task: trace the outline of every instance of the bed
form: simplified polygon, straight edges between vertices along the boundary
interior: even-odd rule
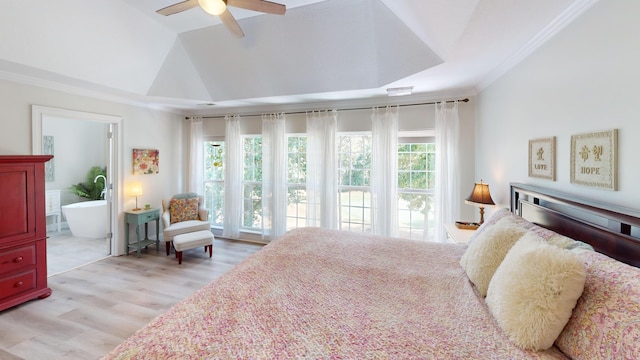
[[[473,236],[469,245],[430,243],[315,228],[298,229],[287,233],[149,323],[106,355],[104,359],[281,359],[298,358],[321,359],[549,359],[640,358],[640,248],[640,214],[630,210],[599,206],[589,201],[525,184],[511,184],[511,209],[497,211]],[[514,281],[506,266],[508,260],[521,265],[521,261],[512,256],[524,241],[525,236],[531,238],[530,243],[546,251],[551,248],[581,266],[574,275],[582,278],[578,294],[574,292],[571,306],[558,331],[543,350],[523,346],[498,315],[504,304],[494,305],[503,298],[497,278]],[[502,228],[507,221],[519,234],[490,279],[486,298],[470,274],[471,249],[480,247],[484,239]],[[525,306],[538,294],[533,294],[518,305]],[[528,324],[519,324],[515,330],[529,329]],[[512,281],[507,290],[517,290]],[[546,324],[537,317],[532,323]]]

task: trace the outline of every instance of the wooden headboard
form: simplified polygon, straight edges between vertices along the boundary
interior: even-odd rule
[[[531,185],[516,183],[511,183],[511,211],[531,222],[571,238],[590,244],[597,251],[636,267],[640,267],[640,211],[621,207],[608,205],[553,190]]]

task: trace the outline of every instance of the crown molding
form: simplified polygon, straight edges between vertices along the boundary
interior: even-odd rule
[[[7,71],[0,71],[0,80],[3,80],[20,84],[32,86],[84,97],[138,107],[154,110],[180,114],[182,114],[182,112],[174,108],[152,104],[151,102],[133,99],[134,95],[117,95],[104,91],[88,89],[87,87],[71,85],[56,81],[16,73]]]
[[[131,94],[119,95],[106,91],[90,89],[86,86],[71,85],[58,81],[20,74],[13,72],[0,70],[0,79],[12,82],[94,99],[159,111],[167,112],[187,116],[220,116],[229,114],[248,113],[254,114],[284,112],[295,112],[310,111],[322,109],[345,108],[363,108],[367,107],[405,105],[427,102],[435,102],[477,96],[475,89],[463,89],[444,92],[426,93],[416,93],[406,96],[395,97],[383,96],[344,100],[308,101],[295,102],[286,104],[242,105],[229,106],[218,109],[209,109],[195,110],[183,105],[178,105],[174,107],[159,105],[153,101],[162,102],[140,95]],[[202,101],[194,101],[192,105],[196,106]]]
[[[504,75],[510,70],[530,55],[541,46],[581,15],[599,0],[578,0],[573,3],[546,26],[520,49],[492,71],[476,86],[477,93],[485,89]]]

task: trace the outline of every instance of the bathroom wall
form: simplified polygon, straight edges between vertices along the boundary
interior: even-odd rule
[[[85,181],[86,174],[92,166],[106,167],[107,163],[106,145],[107,125],[102,123],[53,117],[47,117],[43,122],[43,136],[52,136],[54,140],[54,155],[53,164],[55,170],[54,175],[54,181],[45,183],[46,189],[61,189],[61,206],[83,200],[69,190],[69,186]]]

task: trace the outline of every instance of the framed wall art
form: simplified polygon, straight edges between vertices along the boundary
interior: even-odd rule
[[[571,136],[571,146],[570,179],[571,183],[611,190],[616,190],[617,186],[617,129],[581,134]]]
[[[55,157],[48,161],[44,164],[45,178],[45,182],[55,182]],[[54,136],[43,135],[42,153],[48,155],[54,155]]]
[[[529,177],[534,177],[547,179],[555,181],[556,153],[555,149],[556,139],[555,137],[546,137],[537,139],[529,140],[529,154],[528,173]]]
[[[150,174],[157,174],[159,171],[159,150],[155,149],[133,149],[133,175]]]

